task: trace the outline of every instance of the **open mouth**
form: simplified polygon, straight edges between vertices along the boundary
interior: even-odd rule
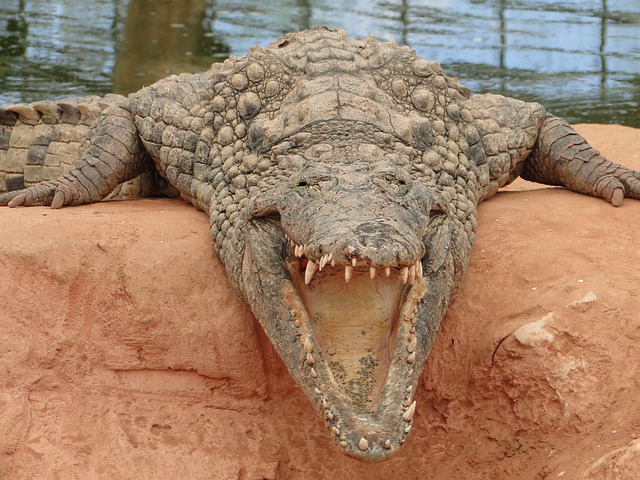
[[[416,404],[412,400],[419,373],[414,372],[420,334],[416,332],[416,315],[418,304],[427,289],[422,270],[422,258],[409,265],[373,265],[369,262],[351,255],[344,265],[336,263],[331,253],[315,258],[308,256],[305,247],[287,238],[285,264],[304,311],[296,315],[296,324],[302,335],[302,367],[315,382],[315,391],[322,414],[332,433],[349,454],[371,459],[382,456],[400,446],[410,429]]]

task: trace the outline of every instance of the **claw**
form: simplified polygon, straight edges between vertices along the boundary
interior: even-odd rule
[[[51,208],[57,209],[60,208],[64,205],[65,197],[64,192],[60,190],[57,190],[55,194],[51,203]]]
[[[22,193],[13,198],[8,204],[9,207],[15,207],[23,205],[25,202],[27,197],[26,194]]]
[[[611,196],[611,200],[610,201],[613,206],[617,207],[622,205],[624,198],[624,189],[622,188],[616,188],[612,194]]]

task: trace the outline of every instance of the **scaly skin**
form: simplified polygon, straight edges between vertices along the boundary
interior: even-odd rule
[[[203,74],[172,76],[134,94],[105,110],[88,132],[74,168],[62,177],[0,196],[0,205],[77,205],[102,199],[117,186],[153,166],[184,199],[210,214],[212,237],[234,288],[247,301],[295,379],[318,410],[333,437],[347,454],[367,460],[380,460],[396,452],[409,432],[416,406],[413,398],[422,368],[451,295],[462,278],[476,232],[476,205],[519,176],[604,198],[616,206],[626,197],[640,198],[640,174],[604,159],[564,122],[546,112],[542,106],[495,95],[474,95],[443,72],[438,64],[420,59],[406,47],[348,38],[344,32],[320,29],[285,35],[266,49],[254,48],[244,57],[232,58]]]

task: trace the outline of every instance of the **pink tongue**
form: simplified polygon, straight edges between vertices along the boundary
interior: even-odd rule
[[[370,280],[368,270],[354,270],[350,283],[345,283],[343,268],[328,268],[306,288],[300,289],[309,314],[317,340],[338,387],[355,409],[364,412],[376,411],[379,398],[384,388],[393,350],[396,344],[398,311],[402,295],[403,286],[395,274],[389,278],[379,275],[374,280]]]

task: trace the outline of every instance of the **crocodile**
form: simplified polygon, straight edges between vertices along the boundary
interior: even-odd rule
[[[0,195],[0,206],[49,205],[54,208],[100,201],[121,185],[151,170],[164,192],[177,195],[208,214],[215,249],[224,264],[232,287],[248,304],[299,387],[315,407],[339,449],[351,456],[372,462],[388,458],[400,449],[411,429],[417,406],[414,398],[423,367],[441,321],[467,266],[477,227],[477,205],[518,177],[599,197],[619,207],[625,197],[640,199],[640,173],[605,159],[563,120],[551,114],[541,105],[492,94],[473,94],[455,78],[445,75],[440,64],[420,58],[408,47],[369,38],[351,39],[344,31],[321,28],[283,35],[265,48],[252,47],[245,56],[233,57],[203,73],[171,76],[124,98],[103,99],[74,156],[75,164],[63,175]],[[5,156],[20,142],[12,137],[19,127],[49,125],[31,158],[48,159],[50,146],[82,108],[69,101],[5,106],[0,113]]]

